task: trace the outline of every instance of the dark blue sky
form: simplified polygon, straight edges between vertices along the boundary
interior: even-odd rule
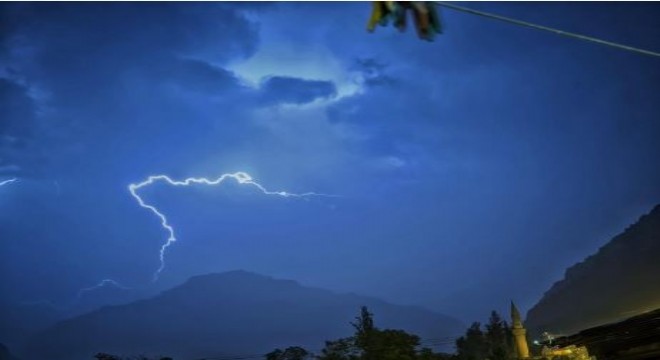
[[[484,319],[492,308],[504,310],[512,297],[526,310],[572,264],[590,254],[660,201],[660,59],[561,37],[444,9],[445,33],[432,43],[420,41],[411,30],[402,34],[391,28],[378,28],[373,35],[364,31],[371,6],[366,3],[72,3],[66,4],[2,3],[0,16],[0,181],[15,177],[20,181],[0,187],[0,293],[5,301],[48,299],[61,303],[103,278],[113,278],[132,288],[166,288],[196,274],[239,268],[296,280],[309,285],[376,296],[398,303],[418,304],[468,320]],[[660,6],[655,3],[465,3],[470,7],[653,50],[660,51]],[[263,196],[252,188],[236,186],[173,188],[160,183],[142,191],[144,198],[167,214],[180,239],[167,252],[167,267],[157,285],[149,285],[166,235],[153,214],[138,206],[126,187],[153,174],[214,177],[233,171],[246,171],[270,190],[332,193],[342,197],[299,200]]]

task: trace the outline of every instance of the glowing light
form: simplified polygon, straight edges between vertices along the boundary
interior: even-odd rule
[[[129,290],[131,289],[122,285],[116,281],[111,279],[104,279],[100,281],[100,282],[93,286],[86,288],[80,289],[78,292],[76,297],[76,301],[80,300],[85,293],[109,286],[112,286],[119,289],[125,290]]]
[[[8,185],[9,184],[15,182],[19,181],[18,180],[17,178],[12,178],[7,180],[1,181],[0,182],[0,186]]]
[[[158,217],[162,226],[168,234],[167,239],[160,248],[159,254],[160,264],[159,268],[154,273],[153,281],[157,281],[160,274],[165,268],[165,251],[177,240],[174,229],[169,223],[167,217],[153,205],[146,203],[138,194],[138,190],[159,181],[163,181],[170,185],[177,186],[188,186],[194,184],[213,185],[218,185],[228,179],[234,179],[238,184],[245,185],[249,185],[255,187],[265,195],[273,195],[288,198],[303,198],[315,196],[336,197],[336,195],[331,195],[313,192],[309,192],[298,194],[285,191],[271,191],[255,181],[250,175],[244,172],[236,172],[224,174],[215,179],[199,178],[188,178],[181,181],[174,180],[166,175],[156,175],[150,176],[142,182],[135,184],[130,184],[128,188],[131,194],[136,200],[140,206],[150,211]]]

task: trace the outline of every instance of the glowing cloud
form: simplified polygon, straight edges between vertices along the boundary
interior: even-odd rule
[[[161,247],[159,253],[160,265],[154,274],[153,281],[157,281],[160,274],[165,269],[165,253],[168,247],[177,241],[174,229],[169,223],[166,216],[153,205],[147,203],[138,195],[138,191],[142,188],[150,185],[158,181],[162,181],[174,186],[187,186],[195,184],[212,185],[218,185],[228,179],[233,179],[239,184],[252,186],[256,188],[265,195],[271,195],[289,198],[303,198],[315,196],[335,197],[335,195],[331,195],[312,192],[298,194],[285,191],[271,191],[255,181],[250,175],[244,172],[236,172],[224,174],[215,179],[199,178],[190,178],[180,181],[176,181],[166,175],[156,175],[150,176],[142,182],[135,184],[130,184],[128,188],[131,194],[137,201],[140,206],[149,210],[160,219],[161,226],[165,229],[168,234],[168,238]]]

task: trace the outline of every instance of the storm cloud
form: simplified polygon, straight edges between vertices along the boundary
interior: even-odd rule
[[[403,303],[420,304],[472,320],[515,297],[524,309],[570,264],[591,252],[660,200],[659,146],[660,74],[657,60],[445,10],[446,31],[432,43],[419,41],[414,34],[380,26],[372,35],[363,29],[370,9],[362,3],[288,3],[266,4],[214,3],[5,3],[0,6],[0,180],[17,176],[22,181],[0,189],[0,291],[11,301],[42,299],[61,301],[104,278],[114,277],[131,287],[163,288],[192,275],[241,268],[341,291],[354,291]],[[648,48],[660,49],[657,4],[570,4],[522,4],[474,3],[473,7]],[[321,202],[269,201],[237,189],[153,187],[143,195],[167,211],[182,240],[173,247],[162,283],[148,285],[165,235],[152,215],[137,206],[127,191],[127,185],[161,172],[175,177],[212,176],[240,170],[248,172],[271,189],[339,194],[343,197]]]

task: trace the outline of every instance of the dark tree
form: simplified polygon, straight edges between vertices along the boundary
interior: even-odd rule
[[[445,360],[452,359],[452,355],[442,354],[436,354],[430,349],[417,350],[420,344],[420,337],[401,330],[386,329],[380,330],[375,326],[372,314],[363,306],[355,321],[351,323],[355,330],[354,336],[326,342],[325,346],[317,360]],[[272,358],[267,360],[276,360],[279,358]]]
[[[512,338],[509,327],[505,321],[504,322],[496,311],[492,311],[488,324],[486,326],[486,331],[485,335],[488,348],[488,358],[491,360],[506,360],[514,358],[513,349]]]
[[[416,349],[419,345],[420,338],[418,336],[409,334],[402,330],[395,330],[387,329],[385,330],[374,330],[369,349],[365,349],[362,359],[367,360],[415,360],[417,355]]]
[[[368,308],[366,306],[362,306],[360,316],[356,317],[356,322],[350,324],[356,329],[356,336],[367,334],[371,332],[375,329],[373,318],[373,314],[369,312]]]
[[[355,345],[359,351],[361,360],[412,360],[416,358],[416,348],[419,344],[419,336],[409,334],[402,330],[390,330],[392,329],[380,330],[375,326],[372,313],[370,313],[367,307],[363,305],[360,314],[352,324],[356,331],[354,335]]]
[[[456,356],[451,354],[441,353],[436,353],[431,350],[433,349],[427,348],[422,348],[418,353],[416,359],[419,360],[452,360],[456,359]]]
[[[361,359],[367,360],[371,360],[374,354],[375,338],[377,330],[374,324],[373,318],[373,314],[369,312],[367,306],[362,306],[361,311],[355,322],[351,323],[355,330],[354,338],[356,347],[361,351]]]
[[[266,360],[304,360],[310,357],[310,353],[302,347],[295,346],[293,347],[289,347],[284,350],[276,349],[270,353],[266,354]]]
[[[373,314],[369,312],[367,306],[362,306],[361,311],[359,316],[355,318],[357,320],[351,324],[355,330],[355,335],[356,345],[360,348],[364,350],[368,349],[372,340],[373,335],[376,330],[373,319]]]
[[[105,353],[97,353],[94,357],[95,359],[100,360],[156,360],[156,358],[150,358],[146,356],[142,355],[129,357],[123,357],[109,354]],[[173,360],[172,358],[168,357],[160,357],[157,359],[162,360]]]
[[[151,359],[156,360],[156,358],[150,358],[146,356],[142,355],[129,357],[125,357],[117,356],[105,353],[97,353],[94,357],[95,359],[100,360],[153,360]],[[173,360],[172,358],[168,357],[160,357],[157,359],[162,360]]]
[[[279,360],[281,359],[284,352],[284,351],[278,348],[267,354],[266,353],[265,358],[267,360]]]
[[[468,329],[465,335],[456,340],[457,355],[457,359],[462,360],[482,360],[488,358],[488,345],[484,334],[481,329],[481,324],[478,322],[474,322]]]
[[[97,353],[94,357],[95,359],[102,360],[120,360],[119,358],[113,355],[108,354],[104,353]]]
[[[360,359],[360,351],[356,345],[354,337],[349,337],[347,338],[343,338],[333,341],[327,341],[323,350],[321,354],[318,358],[320,360],[355,360]]]

